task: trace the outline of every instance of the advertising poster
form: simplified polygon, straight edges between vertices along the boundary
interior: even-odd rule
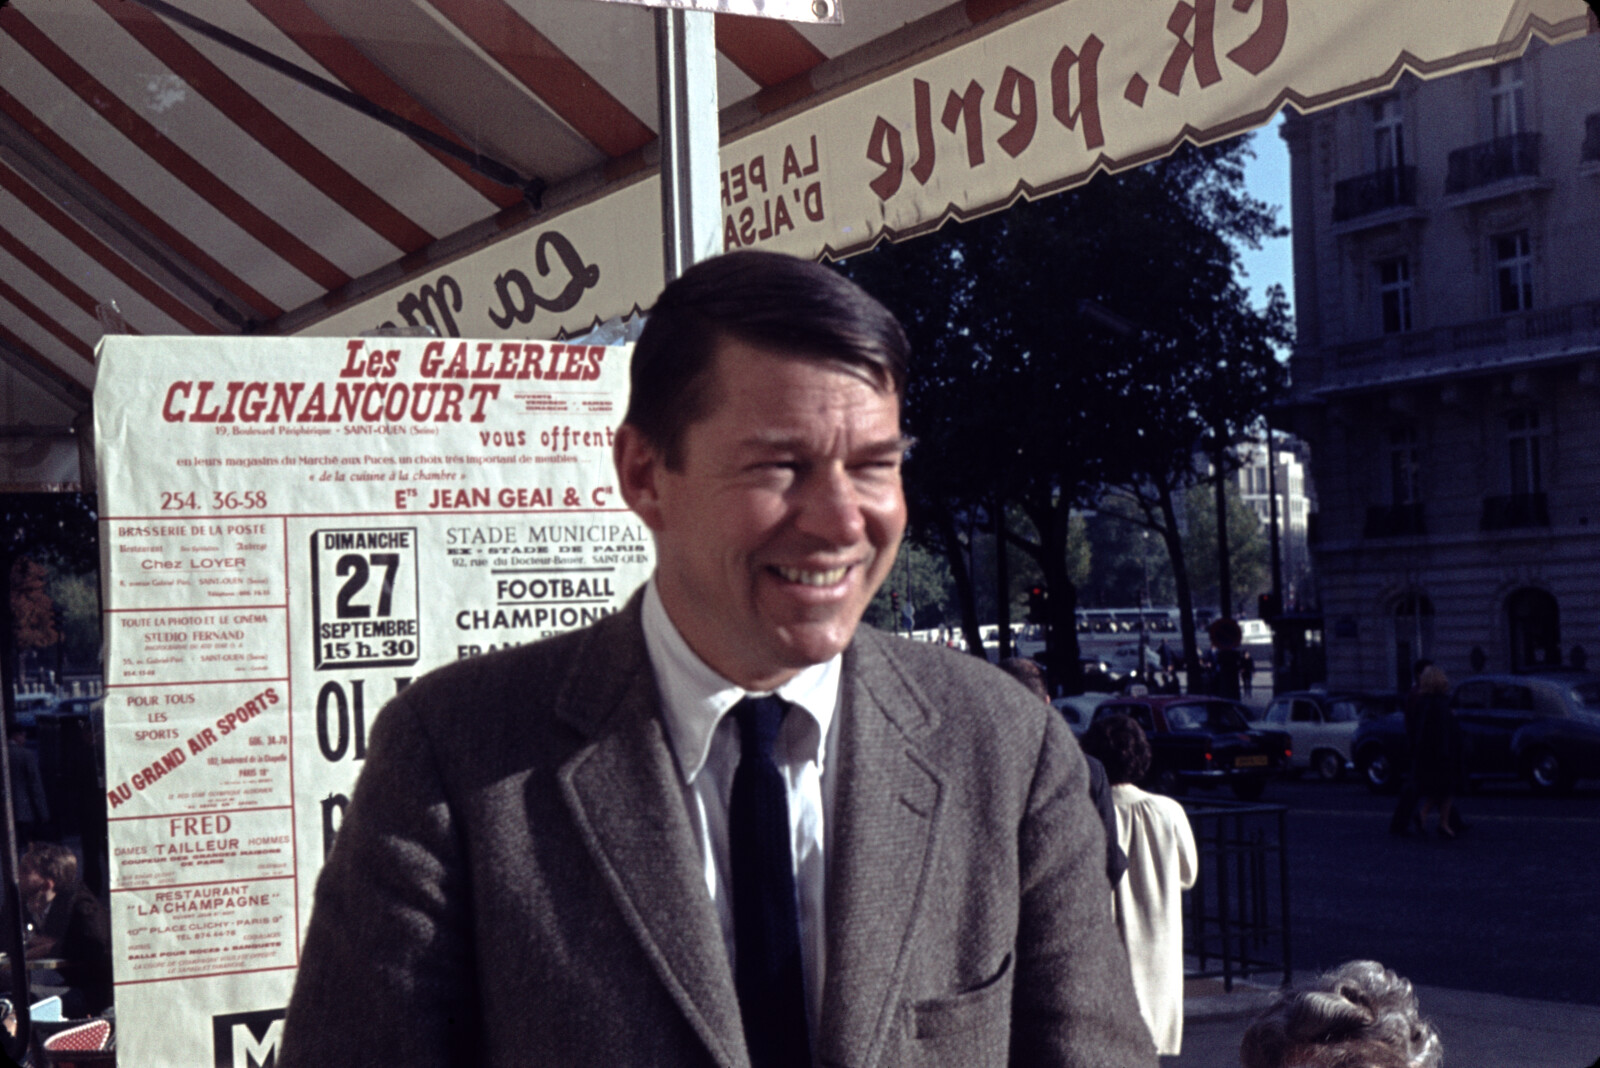
[[[613,432],[626,406],[628,349],[551,342],[402,339],[159,338],[111,336],[100,345],[95,399],[106,639],[106,777],[119,1058],[143,1068],[266,1068],[273,1062],[317,878],[365,755],[367,737],[385,702],[431,666],[576,628],[617,609],[648,575],[654,555],[648,532],[617,495],[610,458]]]

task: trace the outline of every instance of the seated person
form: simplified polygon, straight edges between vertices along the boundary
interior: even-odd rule
[[[1375,961],[1351,961],[1319,977],[1308,989],[1285,992],[1251,1024],[1244,1037],[1240,1057],[1243,1068],[1440,1068],[1443,1062],[1441,1041],[1430,1023],[1421,1017],[1411,983]]]
[[[58,970],[68,989],[62,996],[64,1009],[70,1018],[99,1014],[112,1003],[112,964],[108,914],[94,894],[80,884],[77,858],[67,847],[53,843],[36,843],[18,860],[19,886],[35,927],[26,949],[27,959],[59,958],[62,962]]]

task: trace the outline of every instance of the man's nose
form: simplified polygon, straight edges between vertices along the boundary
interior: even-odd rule
[[[859,490],[842,464],[826,464],[816,469],[803,487],[803,496],[799,503],[797,526],[803,531],[833,545],[845,545],[857,543],[864,534],[865,524]]]

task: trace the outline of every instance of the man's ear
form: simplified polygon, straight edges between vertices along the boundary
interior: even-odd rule
[[[613,458],[621,493],[628,506],[654,531],[661,529],[661,514],[658,480],[664,469],[664,460],[658,448],[634,425],[625,422],[617,429],[614,440]]]

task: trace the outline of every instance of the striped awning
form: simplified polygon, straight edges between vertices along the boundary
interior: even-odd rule
[[[80,411],[89,404],[95,344],[103,334],[351,333],[383,324],[427,324],[449,335],[554,336],[648,303],[660,282],[661,232],[653,217],[657,121],[654,12],[633,4],[570,0],[13,0],[0,9],[0,360],[58,402]],[[1284,102],[1314,107],[1389,84],[1407,67],[1427,75],[1509,54],[1535,33],[1552,40],[1593,31],[1581,0],[1344,0],[871,0],[845,0],[843,25],[810,25],[720,13],[716,18],[727,240],[813,255],[842,253],[1083,181],[1096,168],[1134,165],[1189,139],[1215,138],[1266,120]]]

